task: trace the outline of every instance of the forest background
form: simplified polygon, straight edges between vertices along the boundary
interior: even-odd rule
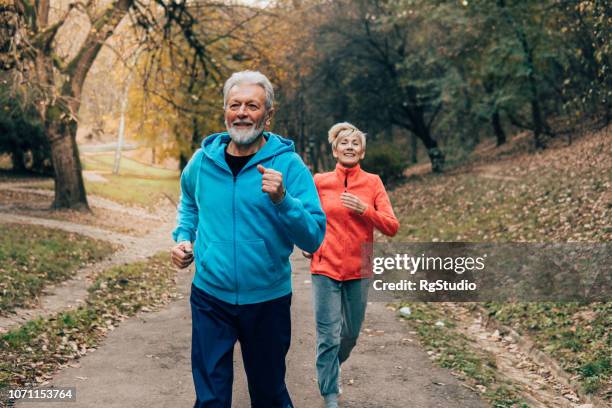
[[[0,0],[0,169],[8,181],[0,192],[0,209],[11,214],[40,216],[53,218],[134,233],[134,222],[110,213],[118,208],[99,197],[130,206],[125,214],[157,211],[160,198],[176,206],[179,173],[206,135],[223,130],[222,85],[232,72],[249,68],[263,71],[274,83],[277,100],[272,130],[295,141],[297,151],[314,172],[329,171],[334,165],[327,140],[327,131],[334,122],[350,121],[368,134],[367,153],[363,167],[383,177],[402,227],[396,241],[527,242],[609,242],[612,237],[610,185],[610,121],[612,117],[612,3],[602,0],[451,0],[263,1],[236,2],[169,0]],[[611,303],[486,303],[483,313],[532,338],[537,348],[556,360],[585,393],[609,401],[612,397]],[[449,334],[455,328],[436,324],[446,318],[463,314],[423,304],[410,306],[422,344],[439,364],[472,379],[494,406],[514,406],[518,398],[495,386],[489,357],[478,356],[482,345],[470,348]],[[7,241],[0,244],[0,317],[19,307],[35,306],[46,284],[70,278],[53,258],[41,263]],[[0,365],[0,384],[24,384],[24,371],[34,365],[47,374],[64,362],[50,351],[31,356],[48,333],[62,353],[71,353],[56,329],[59,319],[25,324],[0,338],[0,353],[10,369]],[[87,318],[65,321],[77,343],[95,338],[105,304],[87,311]],[[15,175],[28,178],[28,193],[13,182]],[[74,253],[71,241],[61,238],[58,247]],[[78,213],[47,210],[49,206]],[[63,254],[54,246],[46,252]],[[48,176],[43,182],[30,176]]]
[[[316,173],[333,165],[326,139],[327,129],[337,121],[350,121],[368,133],[368,154],[365,167],[381,174],[388,183],[402,178],[404,168],[423,159],[436,173],[462,162],[479,142],[492,137],[500,147],[510,135],[528,130],[535,149],[544,149],[552,138],[570,140],[584,130],[604,127],[609,122],[612,107],[611,44],[612,5],[605,1],[429,1],[407,0],[377,1],[282,1],[260,4],[171,1],[42,2],[48,7],[42,12],[25,0],[2,5],[2,100],[0,150],[9,154],[14,168],[49,172],[55,166],[57,208],[86,206],[76,142],[112,142],[123,137],[151,150],[149,160],[155,164],[174,157],[182,168],[204,136],[223,129],[221,86],[233,71],[258,68],[269,76],[276,88],[278,109],[272,130],[293,139],[300,154]]]

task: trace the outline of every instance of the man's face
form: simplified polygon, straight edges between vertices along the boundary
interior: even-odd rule
[[[228,131],[233,142],[237,144],[244,145],[252,143],[264,129],[266,122],[271,116],[273,109],[267,112],[265,106],[265,91],[261,86],[253,84],[245,84],[232,87],[228,94],[225,112],[225,123]]]

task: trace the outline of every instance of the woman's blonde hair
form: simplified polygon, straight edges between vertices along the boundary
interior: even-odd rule
[[[332,126],[328,132],[328,140],[332,147],[336,148],[338,143],[341,138],[354,134],[358,136],[361,140],[362,145],[365,150],[366,144],[366,134],[362,132],[355,126],[347,122],[342,122],[336,124]]]

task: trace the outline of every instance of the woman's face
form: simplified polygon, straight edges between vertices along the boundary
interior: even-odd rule
[[[352,167],[358,164],[365,156],[365,150],[362,144],[361,138],[353,132],[352,134],[340,138],[335,148],[332,148],[333,157],[337,160],[338,163],[345,167]]]

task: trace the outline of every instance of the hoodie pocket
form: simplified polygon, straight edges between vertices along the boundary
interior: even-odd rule
[[[219,289],[230,291],[236,291],[236,282],[233,265],[234,253],[233,242],[229,241],[225,242],[219,241],[213,241],[207,247],[202,256],[201,264],[203,268],[204,272],[202,277],[205,283]]]
[[[239,283],[238,286],[240,292],[269,288],[274,286],[286,276],[275,267],[276,263],[268,250],[264,240],[258,239],[259,240],[237,241],[237,270]]]

